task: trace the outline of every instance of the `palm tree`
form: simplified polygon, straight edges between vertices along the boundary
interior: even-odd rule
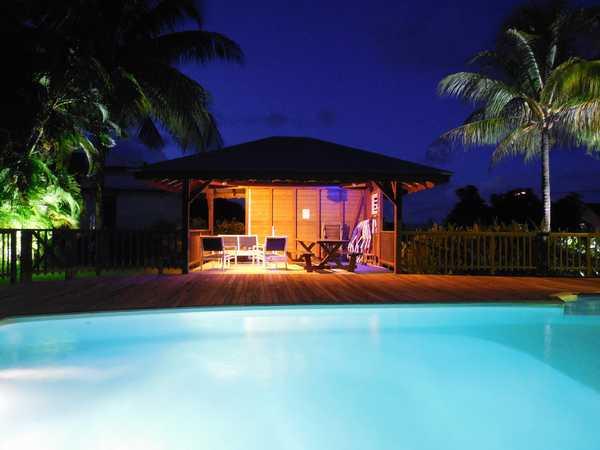
[[[495,51],[489,51],[478,54],[470,63],[479,65],[477,71],[452,74],[441,81],[438,88],[440,95],[460,98],[476,105],[476,110],[463,125],[442,135],[441,140],[447,142],[459,142],[465,146],[496,146],[492,159],[494,163],[507,155],[522,154],[526,160],[541,156],[542,194],[544,213],[542,231],[550,232],[551,226],[550,151],[558,146],[567,147],[573,146],[584,147],[591,151],[598,149],[600,139],[596,136],[600,128],[600,62],[584,60],[576,57],[563,58],[568,40],[563,38],[571,20],[560,14],[554,24],[554,32],[549,34],[531,34],[512,28],[503,33]]]
[[[108,93],[108,108],[114,121],[124,128],[133,128],[147,145],[157,147],[163,144],[159,128],[166,130],[182,149],[204,150],[222,143],[214,118],[209,111],[210,95],[198,82],[181,71],[178,65],[187,62],[203,64],[216,60],[242,62],[242,51],[236,43],[222,34],[203,30],[202,14],[196,0],[68,0],[60,9],[53,6],[52,15],[60,25],[62,32],[72,37],[84,53],[97,60],[111,89]]]
[[[0,143],[4,140],[14,143],[8,153],[3,145],[0,159],[17,159],[17,166],[31,166],[32,155],[45,149],[47,166],[55,168],[50,159],[61,160],[78,148],[94,158],[98,188],[97,199],[101,196],[103,163],[107,150],[121,134],[132,130],[151,148],[161,147],[164,143],[160,129],[164,130],[184,149],[203,150],[223,144],[215,121],[209,110],[209,95],[199,83],[182,72],[177,65],[186,62],[206,63],[218,59],[242,62],[242,52],[237,44],[221,34],[203,30],[201,12],[195,0],[64,0],[57,2],[42,0],[16,0],[0,5],[1,47],[13,62],[13,82],[3,86],[7,117],[0,122]],[[20,180],[32,180],[26,176]]]
[[[108,110],[122,129],[134,129],[141,140],[151,148],[161,148],[164,144],[159,127],[165,129],[181,149],[201,151],[222,146],[222,140],[215,120],[209,109],[210,95],[198,82],[183,73],[176,65],[187,62],[203,64],[216,60],[242,62],[241,48],[233,41],[222,34],[203,30],[203,17],[196,0],[86,0],[83,11],[78,0],[73,0],[65,6],[65,11],[53,10],[57,20],[67,29],[66,33],[75,37],[87,54],[97,60],[111,89],[108,93]],[[96,225],[100,227],[102,218],[103,158],[106,152],[101,152],[97,175]],[[70,15],[75,19],[64,24],[64,17]]]
[[[49,227],[54,226],[76,226],[81,204],[80,189],[69,169],[69,157],[76,151],[82,151],[88,158],[89,172],[93,171],[100,149],[112,146],[120,128],[110,120],[103,93],[108,89],[97,68],[97,61],[74,50],[68,39],[47,28],[39,27],[26,20],[27,15],[13,16],[1,14],[2,33],[0,47],[11,64],[2,88],[2,119],[0,123],[0,225],[11,226]]]

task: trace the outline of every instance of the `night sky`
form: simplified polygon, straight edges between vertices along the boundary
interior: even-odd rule
[[[539,191],[539,161],[527,164],[518,159],[506,160],[490,170],[490,149],[458,151],[450,161],[432,162],[426,158],[427,148],[440,134],[462,122],[470,109],[456,100],[437,98],[436,85],[446,74],[465,69],[465,61],[479,50],[492,47],[495,35],[502,20],[519,2],[454,1],[447,4],[437,1],[400,2],[394,1],[305,0],[297,2],[274,0],[205,0],[206,29],[224,33],[238,42],[244,50],[246,61],[242,66],[218,63],[207,66],[185,66],[184,71],[205,86],[213,96],[212,109],[218,120],[226,145],[277,135],[311,136],[451,170],[455,174],[451,183],[428,192],[411,195],[406,202],[405,218],[408,223],[422,223],[430,219],[441,220],[455,201],[454,189],[467,184],[476,184],[487,199],[491,193],[517,188],[532,187]],[[578,192],[588,201],[600,201],[600,185],[597,180],[600,162],[581,151],[559,151],[552,154],[552,186],[554,199],[569,192]],[[166,157],[179,157],[181,152],[171,145],[165,152]],[[302,155],[288,155],[291,162]],[[131,155],[131,146],[122,146]],[[145,158],[155,160],[156,154]]]

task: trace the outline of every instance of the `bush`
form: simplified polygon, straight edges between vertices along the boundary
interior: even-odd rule
[[[224,220],[216,222],[215,231],[216,234],[245,234],[245,225],[243,222],[237,221],[233,219],[232,220],[222,219]]]

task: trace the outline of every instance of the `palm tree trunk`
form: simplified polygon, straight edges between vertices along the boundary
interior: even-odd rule
[[[550,174],[550,142],[547,130],[543,130],[541,135],[542,141],[541,155],[542,159],[542,171],[541,175],[542,189],[542,198],[544,214],[542,225],[542,232],[550,232],[551,228],[551,197]]]

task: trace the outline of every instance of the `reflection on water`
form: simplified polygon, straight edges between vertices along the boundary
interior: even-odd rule
[[[560,307],[435,307],[212,310],[158,314],[116,314],[16,323],[0,327],[0,450],[17,449],[224,449],[391,449],[590,450],[598,444],[597,413],[600,408],[600,368],[596,354],[600,336],[600,317],[565,315]]]
[[[580,296],[576,302],[572,302],[565,304],[564,309],[566,315],[591,315],[600,316],[600,296]]]

